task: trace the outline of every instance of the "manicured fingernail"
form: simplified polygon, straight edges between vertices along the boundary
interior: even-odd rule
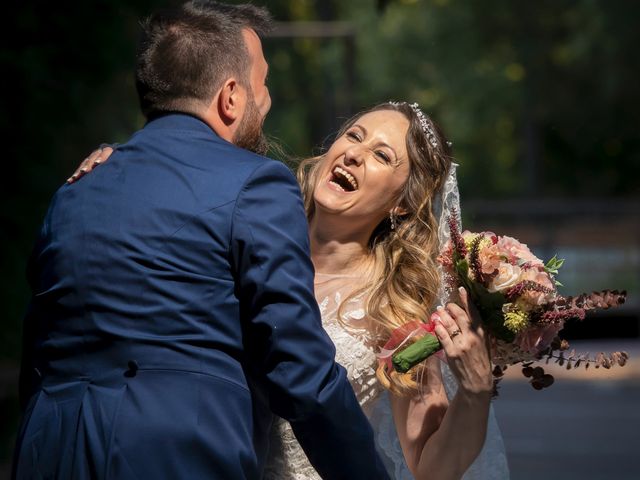
[[[80,172],[85,173],[89,172],[88,171],[87,169],[83,167],[83,168],[80,169]]]
[[[441,305],[437,307],[437,310],[440,311],[444,311],[444,306]]]
[[[431,320],[434,322],[441,322],[441,318],[437,313],[433,313],[431,316]]]

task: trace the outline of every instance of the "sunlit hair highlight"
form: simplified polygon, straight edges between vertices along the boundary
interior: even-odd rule
[[[385,219],[376,227],[369,241],[369,253],[373,258],[373,268],[368,282],[343,301],[339,310],[339,318],[342,318],[342,308],[349,300],[362,294],[367,299],[366,310],[371,323],[369,327],[381,347],[395,329],[413,320],[427,321],[438,295],[441,280],[436,260],[439,249],[437,229],[438,223],[433,214],[434,197],[439,194],[451,167],[450,149],[439,127],[432,122],[438,142],[436,147],[429,143],[416,114],[407,103],[383,103],[358,114],[350,119],[341,128],[335,138],[342,137],[357,120],[368,113],[384,110],[401,112],[410,122],[406,142],[410,166],[408,179],[399,195],[397,204],[408,213],[396,219],[396,228],[392,231],[389,219]],[[312,219],[316,211],[313,198],[319,167],[324,155],[301,161],[297,174],[302,189],[308,220]],[[418,387],[417,381],[421,374],[422,366],[416,367],[405,374],[389,372],[381,366],[377,372],[378,378],[384,386],[397,394],[406,395],[414,393]]]

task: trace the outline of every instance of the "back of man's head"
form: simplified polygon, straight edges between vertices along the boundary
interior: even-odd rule
[[[193,0],[176,9],[162,11],[152,15],[143,22],[143,33],[138,52],[136,74],[136,85],[142,110],[147,117],[163,112],[176,111],[195,114],[208,107],[212,99],[227,78],[235,76],[240,83],[249,89],[250,58],[242,36],[242,29],[249,28],[261,36],[269,30],[271,19],[267,9],[247,4],[239,5],[226,5],[218,2],[202,0]]]

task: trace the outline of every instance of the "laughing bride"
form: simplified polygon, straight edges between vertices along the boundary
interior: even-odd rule
[[[483,330],[471,328],[468,310],[451,303],[434,311],[435,306],[444,304],[444,294],[435,260],[445,234],[444,218],[458,202],[455,176],[448,145],[437,126],[413,103],[385,103],[359,114],[344,125],[326,154],[304,161],[298,172],[309,222],[312,258],[316,270],[315,289],[325,328],[336,345],[336,360],[344,365],[360,403],[376,430],[377,443],[393,478],[468,479],[505,479],[509,476],[502,439],[490,408],[492,381]],[[436,332],[446,352],[446,364],[434,356],[403,376],[380,367],[376,354],[395,328],[413,320],[423,320],[432,315],[439,325]],[[272,447],[266,478],[318,478],[295,439],[289,426],[282,420],[271,433]],[[466,305],[466,295],[460,294],[461,305]]]

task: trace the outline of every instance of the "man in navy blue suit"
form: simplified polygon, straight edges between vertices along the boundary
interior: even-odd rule
[[[284,165],[247,150],[263,152],[261,125],[271,105],[265,81],[268,68],[258,39],[269,23],[266,11],[249,5],[235,6],[193,1],[176,10],[155,14],[145,24],[136,74],[141,106],[149,122],[112,155],[108,164],[74,184],[63,186],[54,196],[30,260],[28,275],[33,293],[24,326],[24,352],[20,384],[24,415],[18,438],[13,471],[14,478],[170,479],[195,478],[235,480],[260,478],[268,445],[266,437],[273,413],[288,419],[315,468],[324,478],[388,478],[375,451],[371,430],[341,367],[334,363],[334,348],[322,328],[313,293],[313,269],[308,253],[307,226],[297,183]]]

